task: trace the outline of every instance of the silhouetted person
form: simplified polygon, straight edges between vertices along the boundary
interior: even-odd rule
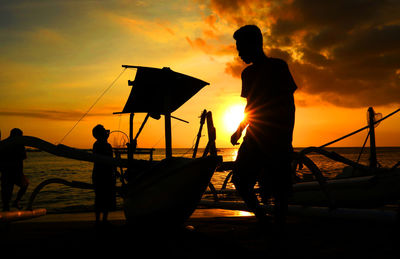
[[[2,173],[1,176],[1,189],[2,195],[3,211],[9,211],[10,209],[9,203],[10,203],[12,196],[14,185],[19,186],[19,190],[17,194],[16,200],[13,202],[13,206],[21,210],[19,203],[28,188],[29,182],[23,172],[23,160],[27,158],[25,147],[22,145],[15,145],[6,150],[1,153],[1,162],[0,169]],[[21,129],[15,128],[11,130],[9,139],[24,135]]]
[[[292,137],[295,115],[295,108],[293,94],[297,87],[291,75],[286,62],[280,59],[267,57],[263,51],[263,39],[260,29],[253,25],[247,25],[234,32],[234,37],[240,58],[247,64],[251,64],[242,71],[242,89],[241,96],[247,99],[245,111],[246,117],[231,138],[231,144],[236,145],[242,134],[243,130],[247,127],[246,134],[239,149],[233,172],[233,183],[247,205],[262,223],[268,222],[265,212],[261,206],[254,192],[254,186],[258,181],[261,191],[261,197],[264,203],[273,196],[275,205],[274,213],[276,223],[284,225],[287,211],[288,197],[291,191],[291,159],[293,150],[292,145]]]
[[[99,225],[101,221],[100,220],[101,213],[103,213],[103,223],[108,223],[107,219],[109,211],[115,207],[115,183],[114,166],[98,162],[95,162],[93,167],[92,180],[94,185],[95,195],[95,205],[96,225]],[[93,154],[105,156],[113,157],[113,151],[111,145],[107,142],[110,132],[101,125],[98,125],[93,128],[92,133],[97,140],[93,146]]]

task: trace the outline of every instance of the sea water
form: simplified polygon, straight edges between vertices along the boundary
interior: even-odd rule
[[[21,203],[22,207],[26,205],[34,188],[43,181],[52,178],[59,178],[71,181],[77,181],[91,183],[91,178],[93,163],[74,160],[56,156],[43,152],[27,152],[27,158],[24,162],[24,171],[30,183],[28,190]],[[74,188],[59,184],[50,184],[43,188],[39,194],[37,195],[33,204],[33,208],[46,208],[49,213],[54,212],[66,212],[92,210],[94,201],[94,191]],[[326,177],[334,177],[341,172],[344,165],[329,159],[319,154],[312,153],[308,155],[321,170]],[[400,147],[377,148],[377,157],[379,164],[383,167],[393,167],[400,159]],[[357,161],[362,148],[327,148],[328,151],[333,151],[353,161]],[[218,154],[222,156],[224,161],[234,161],[237,154],[237,148],[223,148],[218,150]],[[229,171],[223,172],[216,172],[211,181],[217,190],[220,189]],[[173,156],[180,157],[192,157],[193,150],[189,149],[173,149]],[[369,151],[367,147],[361,155],[360,163],[368,165]],[[165,154],[164,149],[156,150],[153,155],[153,160],[160,160],[164,158]],[[299,177],[309,173],[308,170],[298,171]],[[122,207],[122,198],[117,198],[118,207]],[[148,159],[148,155],[141,155],[138,159]],[[226,188],[233,189],[233,184],[229,182]],[[14,198],[19,187],[15,186],[13,197]],[[198,156],[201,156],[203,150],[199,149]],[[296,152],[302,149],[297,147]]]

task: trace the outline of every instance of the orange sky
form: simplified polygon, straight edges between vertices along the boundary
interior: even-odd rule
[[[299,88],[295,95],[297,111],[293,145],[298,147],[319,146],[366,125],[366,112],[369,105],[385,115],[400,107],[400,40],[399,3],[380,1],[369,5],[354,1],[316,1],[311,6],[304,1],[224,1],[220,0],[152,1],[57,1],[44,0],[39,2],[25,1],[5,1],[0,7],[0,128],[3,138],[8,136],[10,129],[20,127],[26,135],[36,136],[53,143],[58,143],[122,70],[121,65],[126,64],[157,67],[169,67],[175,71],[193,76],[210,83],[172,115],[187,120],[189,124],[173,120],[173,147],[192,147],[199,125],[199,117],[203,109],[212,110],[217,131],[217,147],[231,147],[229,142],[231,131],[224,115],[233,107],[246,104],[240,96],[241,83],[239,78],[243,65],[237,57],[232,34],[238,28],[247,23],[257,24],[264,32],[266,55],[283,58],[287,61]],[[81,148],[90,147],[94,141],[90,130],[99,122],[107,128],[128,132],[128,116],[111,114],[122,110],[130,91],[127,80],[134,80],[135,70],[127,70],[122,76],[62,143]],[[400,146],[400,115],[396,115],[378,126],[376,136],[378,146]],[[149,120],[139,139],[139,147],[164,147],[163,121]],[[362,146],[366,133],[365,131],[334,146]],[[143,114],[135,117],[135,132],[143,118]]]

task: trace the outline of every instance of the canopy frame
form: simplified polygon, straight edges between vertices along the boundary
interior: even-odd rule
[[[177,119],[186,123],[190,123],[189,122],[171,115],[171,111],[176,110],[194,95],[202,88],[206,85],[209,85],[209,83],[203,81],[186,75],[175,72],[168,68],[159,69],[150,67],[137,66],[127,65],[122,65],[123,68],[128,68],[143,69],[147,69],[156,71],[163,71],[163,73],[170,73],[174,75],[178,75],[182,77],[186,80],[193,80],[195,86],[191,87],[193,88],[192,93],[187,94],[177,103],[172,101],[171,99],[174,93],[172,93],[170,87],[168,87],[168,83],[172,84],[170,82],[166,83],[167,87],[163,88],[163,92],[161,96],[163,106],[161,110],[157,112],[151,111],[128,111],[127,106],[130,101],[129,97],[123,112],[115,112],[114,114],[130,113],[129,124],[129,135],[128,158],[129,162],[133,160],[133,154],[136,147],[137,139],[139,135],[147,121],[149,116],[159,120],[161,114],[164,116],[164,122],[165,146],[166,158],[172,157],[172,137],[171,118]],[[135,138],[133,136],[133,122],[135,113],[142,113],[144,112],[148,112]],[[138,87],[136,83],[133,81],[128,80],[128,85],[131,85],[133,87],[131,92],[130,97],[132,96],[132,92],[134,87]],[[160,95],[157,96],[160,98]]]

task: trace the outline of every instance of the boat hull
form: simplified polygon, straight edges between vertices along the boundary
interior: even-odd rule
[[[400,170],[397,169],[392,171],[384,171],[374,176],[353,177],[346,179],[333,179],[327,181],[327,187],[336,207],[369,208],[381,206],[388,202],[400,200]],[[328,206],[328,201],[327,197],[322,191],[318,182],[313,181],[311,182],[298,183],[294,185],[294,190],[293,195],[290,201],[293,204],[312,206]]]
[[[221,157],[212,156],[194,159],[184,158],[169,158],[162,161],[151,169],[131,181],[128,185],[128,192],[127,196],[124,200],[124,210],[126,218],[129,224],[138,225],[149,223],[153,225],[175,225],[184,223],[194,211],[207,187],[217,166],[221,161]]]

